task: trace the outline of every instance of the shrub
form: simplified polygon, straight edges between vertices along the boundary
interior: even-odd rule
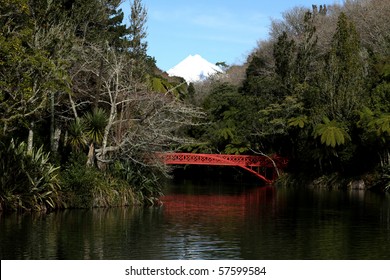
[[[143,202],[144,204],[153,205],[158,202],[159,197],[162,195],[161,187],[159,183],[159,179],[156,175],[157,172],[153,172],[153,167],[138,165],[129,161],[116,161],[111,167],[111,172],[115,177],[120,178],[124,180],[130,184],[134,189],[139,200]]]
[[[14,139],[7,144],[0,142],[0,208],[6,210],[17,210],[19,209],[41,211],[53,209],[59,207],[62,203],[59,195],[60,187],[58,177],[58,167],[53,166],[49,161],[50,154],[44,152],[42,147],[38,149],[34,149],[30,152],[27,151],[27,146],[25,142],[16,145]]]
[[[388,165],[382,168],[381,177],[379,181],[380,184],[382,185],[384,190],[388,192],[390,192],[390,165]]]
[[[66,166],[62,173],[63,195],[66,207],[73,208],[113,207],[134,205],[139,203],[135,195],[133,190],[126,181],[99,170],[93,167],[87,167],[85,163],[86,161],[86,156],[82,154],[73,153],[70,158],[69,162]]]

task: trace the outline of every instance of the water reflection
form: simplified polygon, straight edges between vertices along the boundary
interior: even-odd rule
[[[62,211],[46,215],[30,214],[0,214],[0,259],[6,259],[390,259],[390,197],[369,192],[355,191],[349,192],[318,190],[277,189],[273,187],[218,186],[194,185],[171,186],[170,193],[163,198],[163,206],[154,208],[126,208]]]
[[[241,258],[241,251],[242,231],[245,227],[247,216],[252,216],[255,214],[264,219],[271,218],[275,210],[275,189],[270,187],[258,188],[239,194],[230,195],[226,194],[215,195],[205,194],[189,194],[169,195],[163,198],[163,212],[165,221],[170,225],[169,233],[168,235],[170,240],[174,240],[174,247],[179,253],[177,257],[188,259],[213,259],[230,258],[237,259]],[[173,242],[168,242],[171,246]]]

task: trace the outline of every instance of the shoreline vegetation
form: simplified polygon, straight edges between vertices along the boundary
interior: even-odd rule
[[[346,1],[342,4],[296,7],[283,13],[283,19],[272,21],[268,38],[258,43],[243,65],[228,65],[221,61],[225,72],[198,83],[187,84],[183,78],[171,77],[156,67],[156,60],[147,53],[147,10],[140,0],[130,1],[129,25],[125,25],[119,0],[64,0],[56,1],[34,0],[0,0],[0,211],[48,211],[64,208],[110,207],[136,205],[155,205],[161,195],[161,180],[172,171],[156,160],[153,153],[170,151],[235,154],[278,154],[289,159],[289,166],[275,184],[281,186],[301,186],[352,189],[369,189],[385,192],[390,191],[390,6],[388,0],[368,0]]]

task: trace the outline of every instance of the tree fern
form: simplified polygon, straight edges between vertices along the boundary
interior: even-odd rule
[[[288,120],[288,126],[291,127],[295,127],[304,128],[304,127],[308,121],[308,117],[306,115],[302,115],[302,116],[295,117]]]
[[[331,147],[334,148],[337,146],[344,145],[347,140],[351,140],[351,139],[344,125],[340,123],[335,120],[330,121],[328,118],[324,118],[324,122],[320,124],[317,125],[314,130],[313,136],[316,138],[320,137],[321,143]]]
[[[378,136],[382,136],[382,137],[386,136],[390,136],[390,114],[386,114],[384,113],[373,119],[369,124],[369,126],[370,126],[376,130]]]

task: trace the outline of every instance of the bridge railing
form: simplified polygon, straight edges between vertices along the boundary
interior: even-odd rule
[[[287,165],[287,160],[276,155],[270,156],[239,155],[213,154],[178,153],[171,153],[160,153],[156,154],[156,159],[166,164],[171,165],[208,165],[231,166],[235,166],[240,167],[255,175],[268,184],[270,184],[276,179],[279,174],[279,170],[285,168]],[[271,170],[271,180],[267,175]]]
[[[275,163],[278,168],[284,168],[288,162],[286,160],[280,157],[276,156],[271,156],[272,162],[269,157],[263,156],[241,155],[212,154],[205,154],[183,153],[161,153],[157,155],[164,163],[169,164],[187,164],[210,165],[220,165],[237,166],[256,167],[260,167],[273,168]]]

